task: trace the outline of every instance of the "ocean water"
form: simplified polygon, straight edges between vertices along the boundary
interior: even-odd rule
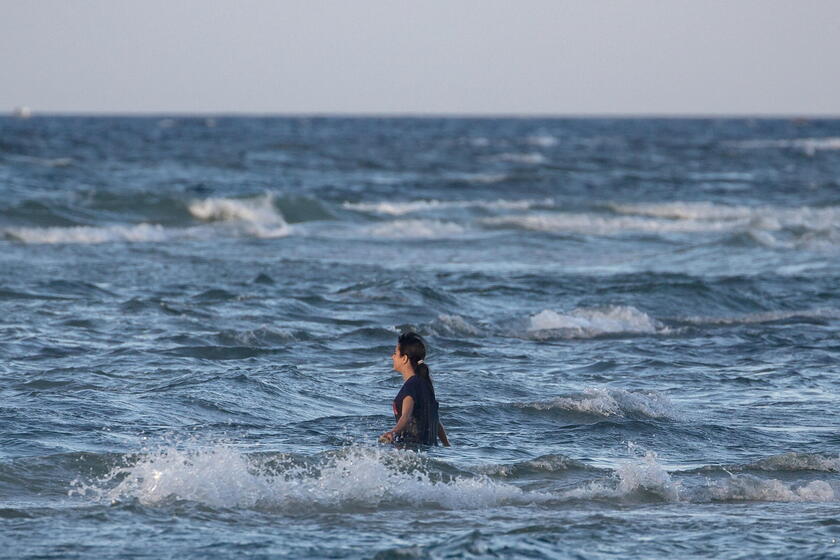
[[[840,362],[840,120],[793,120],[237,118],[42,118],[0,120],[0,555],[17,558],[672,558],[837,557],[840,553]],[[427,338],[431,371],[453,447],[401,451],[375,441],[393,423],[389,406],[402,381],[389,365],[397,334],[411,328]]]

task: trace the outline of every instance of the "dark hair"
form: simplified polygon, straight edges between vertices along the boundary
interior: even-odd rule
[[[434,392],[433,386],[428,367],[425,363],[426,352],[426,345],[422,338],[417,334],[413,332],[406,332],[399,336],[398,341],[398,345],[400,353],[407,356],[414,370],[415,374],[426,380]],[[421,361],[425,362],[423,363],[417,363]]]

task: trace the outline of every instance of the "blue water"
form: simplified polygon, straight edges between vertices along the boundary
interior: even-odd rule
[[[303,557],[314,558],[667,558],[836,557],[840,551],[840,425],[836,385],[840,364],[840,121],[589,119],[148,118],[73,118],[0,119],[0,543],[4,556],[19,558]],[[428,361],[453,447],[412,451],[376,444],[377,435],[393,426],[390,402],[402,383],[389,358],[399,332],[416,329],[429,343]]]

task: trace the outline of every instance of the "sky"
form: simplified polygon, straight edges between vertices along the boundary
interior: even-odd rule
[[[0,114],[25,105],[37,113],[168,113],[568,115],[840,115],[840,2],[829,0],[611,0],[426,0],[411,2],[395,0],[239,0],[145,0],[138,2],[103,0],[0,0]]]

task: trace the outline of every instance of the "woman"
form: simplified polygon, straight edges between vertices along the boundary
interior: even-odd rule
[[[393,429],[381,435],[379,441],[384,442],[437,445],[438,437],[444,446],[450,446],[445,430],[438,417],[438,406],[428,367],[424,361],[426,353],[425,344],[420,336],[411,331],[400,336],[392,356],[393,369],[401,373],[404,382],[393,403],[393,409],[397,423]]]

